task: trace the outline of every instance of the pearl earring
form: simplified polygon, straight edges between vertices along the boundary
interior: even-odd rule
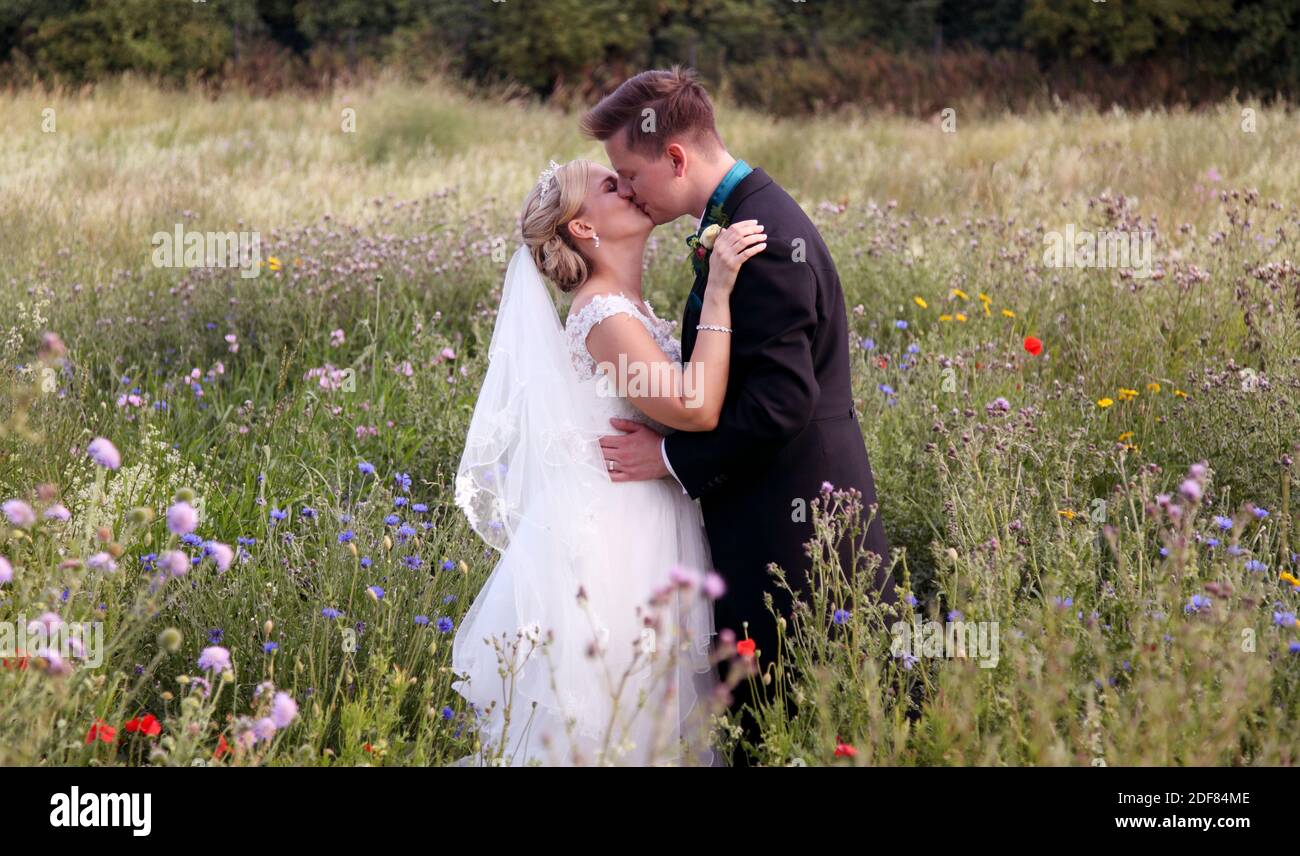
[[[594,235],[594,246],[599,249],[600,244],[600,240],[598,235]]]

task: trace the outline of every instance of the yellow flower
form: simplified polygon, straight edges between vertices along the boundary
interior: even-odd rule
[[[914,296],[914,301],[919,307],[923,309],[928,308],[928,304],[923,298],[919,296]]]
[[[271,256],[267,260],[269,269],[273,271],[277,271],[281,269],[281,262],[277,257]]]
[[[1300,585],[1300,580],[1288,572],[1283,571],[1280,575],[1280,579],[1294,585]]]
[[[1001,313],[1006,317],[1012,318],[1015,317],[1014,311],[1004,308]]]
[[[1103,397],[1097,401],[1098,406],[1105,408],[1109,407],[1114,404],[1113,400],[1107,397]]]
[[[1072,510],[1066,509],[1058,510],[1058,514],[1068,519],[1072,520],[1076,517],[1076,512]]]
[[[960,322],[964,322],[967,320],[967,316],[962,313],[956,313],[955,318]]]
[[[1152,382],[1147,384],[1147,391],[1154,393],[1158,393],[1161,389],[1161,385],[1157,382]]]
[[[1187,394],[1183,391],[1179,389],[1175,389],[1174,394],[1177,397],[1186,398]]]
[[[969,299],[969,295],[960,289],[955,288],[950,290],[950,296],[958,297],[964,300]]]
[[[1139,393],[1136,389],[1123,388],[1119,388],[1119,396],[1121,400],[1130,400],[1137,397]]]
[[[987,304],[987,303],[991,302],[991,298],[986,294],[981,291],[978,295],[978,299]]]
[[[953,321],[953,315],[944,313],[946,314],[940,314],[939,319],[941,321]]]
[[[1133,431],[1125,431],[1119,435],[1118,440],[1120,442],[1124,442],[1129,439],[1133,437]]]

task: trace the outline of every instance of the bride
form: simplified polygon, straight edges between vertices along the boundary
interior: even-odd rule
[[[524,202],[521,226],[523,243],[510,262],[489,351],[489,366],[472,418],[456,480],[456,502],[477,532],[501,557],[455,634],[452,659],[456,690],[474,707],[482,750],[458,764],[716,764],[707,736],[717,675],[710,653],[714,628],[711,598],[720,596],[698,505],[673,480],[613,481],[598,442],[614,417],[642,421],[660,432],[714,428],[726,390],[730,345],[730,297],[740,264],[764,248],[762,227],[750,220],[734,224],[715,237],[697,347],[685,371],[671,322],[659,319],[642,295],[643,252],[654,223],[632,200],[619,195],[616,173],[587,160],[549,166]],[[542,275],[573,300],[563,329]]]

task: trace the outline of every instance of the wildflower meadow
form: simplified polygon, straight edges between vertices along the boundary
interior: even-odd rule
[[[499,555],[472,531],[455,501],[455,478],[517,229],[520,203],[548,158],[605,157],[577,132],[576,114],[521,98],[383,76],[327,91],[205,95],[121,78],[81,89],[18,88],[0,92],[0,502],[0,764],[44,766],[451,765],[483,754],[474,711],[452,687],[451,640]],[[892,611],[837,574],[832,560],[853,495],[828,484],[817,502],[812,596],[783,627],[781,649],[754,657],[739,633],[719,652],[768,688],[760,746],[741,747],[734,714],[720,708],[707,725],[716,744],[769,765],[1291,765],[1300,761],[1300,571],[1294,477],[1300,444],[1300,118],[1292,108],[1251,102],[1133,112],[1060,107],[1013,115],[964,108],[929,120],[848,112],[780,120],[722,96],[718,127],[731,150],[779,180],[810,213],[832,250],[848,302],[856,398],[903,604]],[[645,295],[663,318],[678,318],[691,281],[685,220],[658,229],[648,252]],[[694,596],[709,597],[712,581],[699,569],[674,579]],[[616,745],[586,763],[619,764]],[[241,252],[213,255],[213,236]]]

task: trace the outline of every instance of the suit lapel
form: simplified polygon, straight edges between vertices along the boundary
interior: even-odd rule
[[[703,305],[702,301],[707,284],[707,266],[704,272],[696,274],[692,289],[688,297],[683,316],[682,345],[683,363],[688,362],[694,347],[697,332],[694,328],[699,321]],[[771,178],[760,168],[755,169],[736,185],[723,204],[723,209],[730,223],[737,206],[748,196],[772,182]]]

